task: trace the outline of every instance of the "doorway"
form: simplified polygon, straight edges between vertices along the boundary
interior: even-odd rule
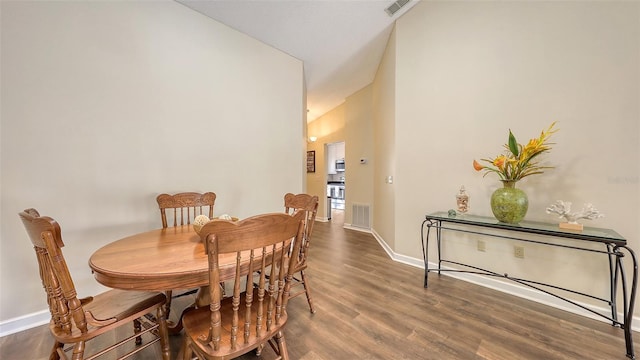
[[[332,223],[344,224],[344,217],[346,193],[346,177],[345,146],[345,142],[337,142],[325,144],[325,153],[327,156],[326,167],[327,181],[327,216]]]

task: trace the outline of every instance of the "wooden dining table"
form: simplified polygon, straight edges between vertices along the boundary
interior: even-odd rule
[[[191,225],[184,225],[153,230],[126,237],[108,244],[94,252],[90,258],[89,264],[97,281],[108,287],[122,289],[149,290],[171,290],[188,289],[208,285],[208,260],[202,241]]]
[[[194,307],[209,305],[208,289],[209,283],[208,258],[202,241],[191,225],[184,225],[147,231],[117,240],[98,249],[90,257],[89,264],[96,280],[103,285],[113,288],[122,289],[160,291],[200,288]],[[236,256],[232,254],[221,255],[219,260],[220,274],[221,281],[232,279],[235,273],[236,265]],[[177,323],[170,323],[170,329],[173,333],[181,331],[181,315]],[[184,310],[188,311],[191,307]]]

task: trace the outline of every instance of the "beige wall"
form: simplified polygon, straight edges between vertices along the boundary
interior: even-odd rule
[[[350,95],[344,103],[308,124],[308,136],[318,136],[317,142],[307,144],[307,150],[312,150],[316,152],[316,173],[307,173],[307,193],[319,196],[321,204],[319,205],[318,220],[326,220],[326,188],[327,182],[326,145],[338,142],[345,142],[346,181],[345,186],[346,192],[344,224],[348,226],[352,224],[352,204],[369,205],[372,212],[376,213],[373,204],[373,174],[375,163],[374,145],[372,141],[373,135],[373,126],[372,87],[368,86]],[[360,158],[366,159],[366,163],[360,164]]]
[[[421,258],[419,226],[426,213],[455,208],[455,193],[463,184],[470,195],[470,212],[490,216],[489,197],[500,184],[494,176],[483,177],[472,169],[472,160],[499,154],[510,128],[521,143],[536,136],[553,121],[558,121],[559,132],[552,138],[556,144],[544,160],[556,169],[522,180],[519,185],[529,196],[528,220],[557,221],[555,217],[545,213],[545,208],[558,199],[570,201],[580,208],[584,203],[593,203],[607,217],[593,221],[584,221],[587,225],[614,229],[627,239],[633,249],[640,252],[640,137],[640,2],[426,2],[422,1],[396,23],[395,147],[396,151],[395,204],[394,252],[414,258]],[[525,274],[562,285],[574,285],[589,292],[606,293],[606,260],[582,253],[525,244],[525,261],[515,260],[511,241],[490,240],[486,254],[476,251],[473,239],[456,235],[444,251],[481,264],[494,265],[499,262],[501,270],[515,276]]]
[[[375,164],[373,181],[375,210],[374,214],[373,227],[378,236],[382,238],[390,248],[396,249],[395,234],[396,212],[395,203],[395,183],[390,184],[384,180],[391,175],[395,180],[396,164],[396,146],[395,142],[396,106],[395,90],[396,74],[396,34],[395,29],[391,35],[373,84],[374,130],[373,142],[376,162]]]
[[[47,309],[33,251],[17,214],[26,207],[34,207],[60,221],[66,245],[65,253],[81,296],[100,291],[86,264],[92,252],[104,244],[133,233],[161,227],[155,196],[162,192],[209,191],[217,192],[216,214],[227,213],[241,217],[283,209],[283,193],[304,191],[304,102],[302,62],[205,17],[173,1],[132,2],[1,2],[2,62],[0,268],[0,334],[23,323],[14,319]]]
[[[353,224],[352,204],[369,205],[370,211],[375,214],[375,207],[373,201],[374,168],[376,164],[373,141],[373,118],[372,95],[372,87],[368,86],[347,97],[346,104],[345,161],[347,165],[346,179],[345,220],[345,224]],[[359,159],[365,159],[366,163],[361,163]]]

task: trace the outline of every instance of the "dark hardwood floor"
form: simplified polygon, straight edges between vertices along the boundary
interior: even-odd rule
[[[308,274],[317,313],[311,315],[303,295],[289,302],[289,322],[285,333],[291,359],[314,360],[387,359],[485,359],[500,360],[529,359],[626,359],[623,331],[606,323],[582,317],[445,276],[430,275],[430,288],[423,289],[423,270],[391,261],[371,234],[343,229],[342,222],[316,223],[310,253]],[[46,359],[52,343],[46,325],[0,338],[0,359]],[[158,359],[158,347],[154,346],[136,355],[132,359]],[[181,336],[171,336],[172,355],[177,357],[181,344]],[[240,359],[274,359],[274,353],[266,348],[261,358],[249,353]],[[176,305],[185,304],[193,300],[187,297],[176,300]],[[634,333],[635,345],[640,343],[639,333]]]

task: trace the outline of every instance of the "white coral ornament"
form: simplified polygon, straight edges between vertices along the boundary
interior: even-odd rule
[[[550,214],[553,213],[558,214],[560,219],[565,219],[567,223],[561,223],[559,227],[577,230],[582,230],[582,225],[577,223],[577,219],[586,219],[591,220],[604,217],[604,214],[602,214],[590,203],[585,204],[581,210],[576,212],[571,212],[571,202],[566,202],[558,199],[555,203],[546,208],[546,213]]]

